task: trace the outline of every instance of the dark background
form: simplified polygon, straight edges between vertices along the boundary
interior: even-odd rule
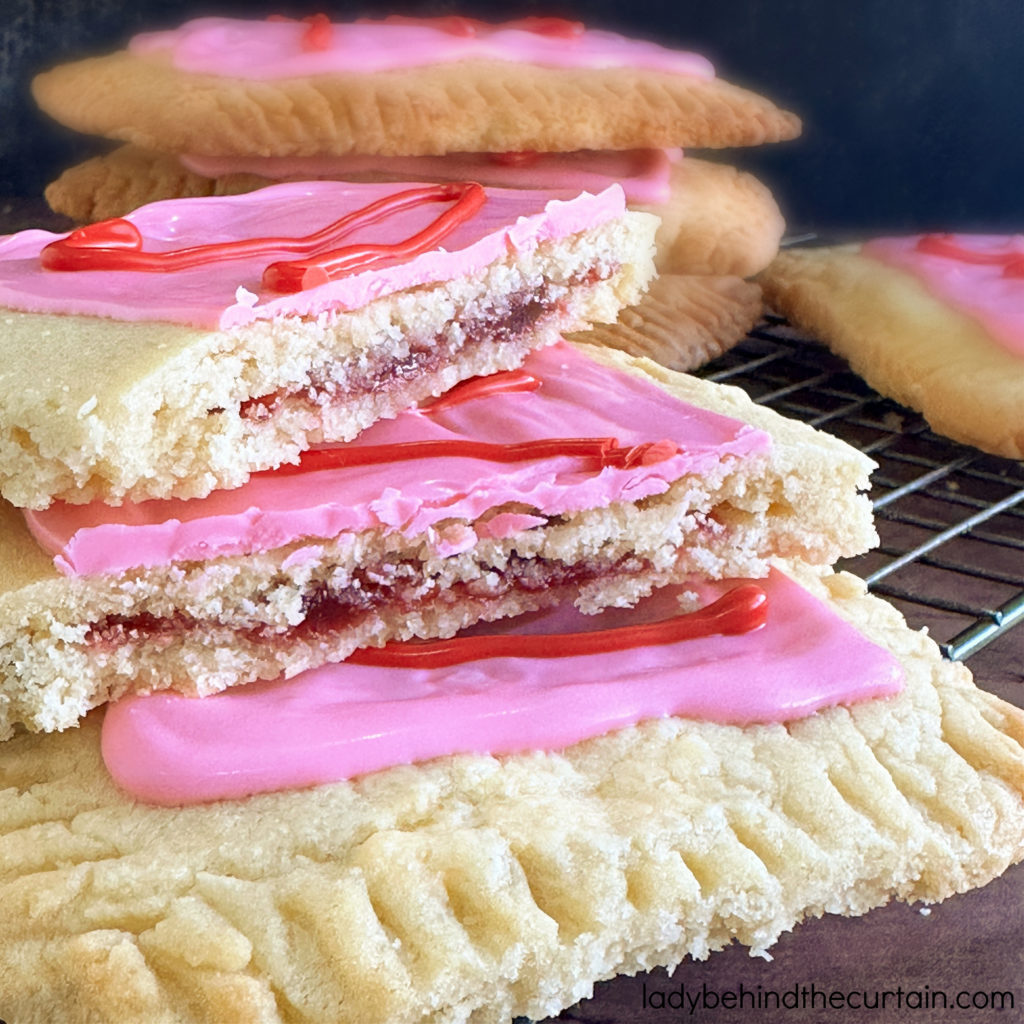
[[[338,18],[387,13],[426,14],[460,12],[498,18],[528,13],[559,14],[709,55],[723,76],[754,88],[804,116],[805,132],[800,141],[727,155],[757,174],[775,189],[793,230],[986,229],[1020,230],[1024,220],[1020,172],[1024,162],[1024,122],[1020,68],[1024,51],[1024,2],[1017,0],[701,0],[671,3],[643,0],[530,3],[433,2],[359,3],[215,3],[210,0],[0,0],[0,124],[0,196],[36,196],[63,168],[86,154],[85,143],[35,112],[27,88],[33,73],[54,63],[118,47],[137,30],[174,25],[188,17],[210,13],[302,15],[322,10]]]

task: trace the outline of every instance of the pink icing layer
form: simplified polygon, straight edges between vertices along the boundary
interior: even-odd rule
[[[187,72],[252,79],[271,79],[346,72],[362,73],[467,60],[500,60],[569,68],[634,67],[707,79],[714,77],[714,66],[704,57],[601,30],[586,30],[570,39],[497,26],[470,36],[455,35],[431,24],[401,24],[374,22],[334,24],[327,49],[307,50],[302,45],[308,27],[299,22],[250,20],[212,17],[192,20],[176,29],[136,35],[128,46],[136,54],[170,53],[174,66]]]
[[[446,238],[442,247],[380,269],[364,271],[286,296],[262,291],[261,278],[266,265],[279,257],[250,256],[174,272],[93,271],[54,271],[41,268],[38,255],[46,244],[66,236],[32,229],[0,239],[0,306],[30,312],[102,316],[125,321],[167,321],[211,329],[225,329],[280,316],[316,316],[329,311],[359,308],[373,299],[416,286],[447,281],[476,273],[512,251],[529,251],[545,240],[563,238],[620,216],[626,206],[621,187],[614,184],[597,196],[510,189],[489,189],[481,211]],[[126,217],[142,232],[144,251],[155,252],[269,236],[303,237],[378,199],[409,189],[410,184],[361,184],[322,181],[280,184],[240,196],[167,200],[143,206]],[[429,202],[353,232],[344,243],[396,243],[425,228],[445,207]]]
[[[1016,356],[1024,357],[1024,276],[1004,276],[1001,264],[984,264],[918,251],[917,245],[923,235],[899,238],[881,238],[866,243],[862,248],[863,254],[913,274],[936,297],[979,321],[996,343]],[[1024,235],[1003,236],[979,235],[945,235],[957,248],[988,255],[1024,256]]]
[[[526,154],[521,161],[504,160],[491,154],[452,153],[441,156],[380,157],[363,155],[296,157],[211,157],[184,155],[179,158],[184,168],[209,179],[244,173],[258,175],[269,180],[293,180],[347,179],[377,173],[407,181],[476,181],[486,186],[596,193],[617,182],[623,187],[627,201],[637,203],[662,203],[670,197],[670,168],[682,155],[680,150],[644,149],[617,151],[585,151]]]
[[[417,409],[371,426],[346,447],[438,440],[482,440],[514,444],[547,438],[615,437],[623,447],[666,439],[680,446],[680,453],[650,465],[589,470],[575,457],[561,456],[502,464],[462,456],[297,473],[259,473],[242,487],[191,500],[159,500],[113,507],[98,502],[85,505],[54,503],[46,510],[24,511],[29,528],[65,574],[90,574],[254,552],[299,541],[313,542],[375,527],[433,538],[439,555],[471,547],[479,535],[503,536],[536,522],[536,518],[513,515],[475,532],[472,527],[437,529],[449,519],[472,522],[490,510],[513,502],[535,507],[541,515],[557,515],[662,493],[683,474],[709,476],[724,471],[730,456],[741,458],[768,451],[771,438],[746,424],[686,404],[640,378],[599,365],[563,342],[530,355],[522,368],[543,382],[537,390],[496,394],[455,404],[431,415]]]
[[[762,629],[737,636],[703,638],[618,652],[558,658],[496,658],[434,670],[385,668],[343,664],[314,669],[290,680],[253,684],[201,699],[165,693],[123,699],[106,709],[101,746],[109,771],[118,784],[140,800],[165,805],[196,803],[343,780],[393,766],[456,753],[506,754],[533,749],[558,749],[647,719],[676,715],[734,725],[788,721],[808,716],[824,707],[891,695],[901,688],[902,670],[892,655],[864,638],[826,606],[779,572],[760,583],[769,594],[768,622]],[[673,596],[664,591],[635,609],[585,617],[569,607],[513,624],[488,624],[486,632],[577,632],[662,619],[674,613]],[[729,584],[703,585],[707,601],[725,591]]]

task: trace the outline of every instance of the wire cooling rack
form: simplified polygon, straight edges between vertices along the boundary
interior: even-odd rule
[[[926,626],[948,659],[971,660],[971,668],[991,667],[996,685],[1024,681],[1024,463],[990,456],[935,435],[919,415],[877,394],[847,367],[846,363],[778,318],[768,316],[741,344],[698,371],[705,378],[742,387],[755,401],[839,436],[877,461],[871,494],[881,543],[876,550],[840,564],[865,579],[871,590],[896,604],[914,628]],[[1020,704],[1024,695],[1017,686],[1011,698]]]

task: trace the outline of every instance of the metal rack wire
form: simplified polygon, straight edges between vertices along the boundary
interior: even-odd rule
[[[1004,650],[1003,663],[1024,664],[1024,464],[991,456],[934,435],[919,415],[875,393],[839,359],[777,317],[768,317],[739,345],[698,372],[707,379],[740,386],[758,402],[841,437],[874,458],[879,466],[873,477],[872,497],[881,543],[876,550],[840,565],[866,579],[871,590],[893,601],[914,627],[927,626],[948,659],[965,660],[998,639]]]

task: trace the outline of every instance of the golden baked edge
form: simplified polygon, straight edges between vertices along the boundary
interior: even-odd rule
[[[764,289],[766,304],[824,342],[879,392],[921,413],[935,432],[995,455],[1018,459],[1024,457],[1024,363],[992,341],[978,322],[941,302],[911,275],[860,254],[858,245],[783,251],[757,279]]]

